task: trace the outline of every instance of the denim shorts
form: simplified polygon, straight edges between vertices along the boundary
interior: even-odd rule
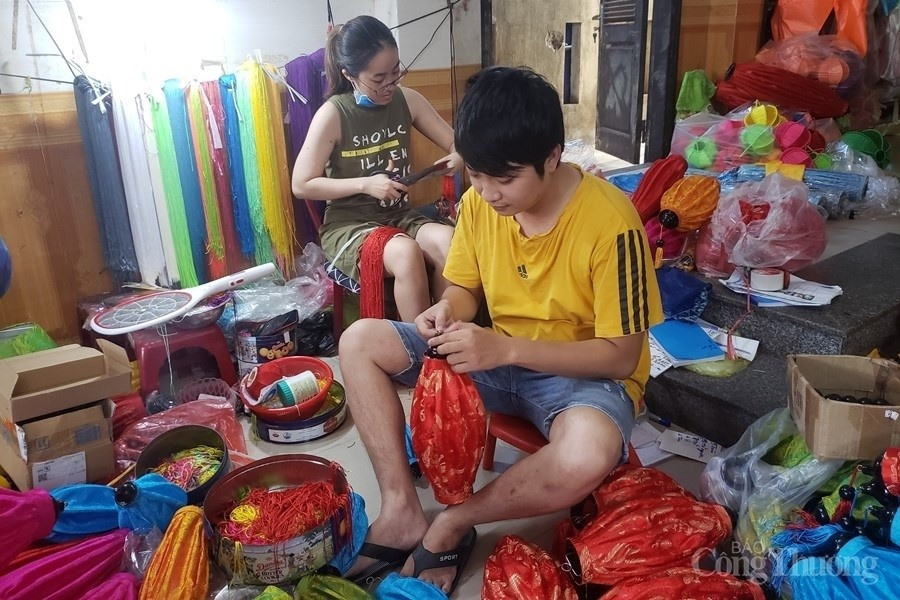
[[[546,374],[515,366],[504,366],[489,370],[470,373],[487,411],[516,416],[530,420],[547,438],[554,418],[566,409],[577,407],[590,407],[600,411],[613,421],[621,433],[623,442],[621,462],[627,461],[627,448],[635,418],[633,404],[621,383],[607,379],[595,379],[577,378]],[[422,338],[413,323],[392,322],[409,356],[410,366],[392,377],[395,381],[410,387],[414,386],[422,366],[424,353],[428,347],[427,341]]]

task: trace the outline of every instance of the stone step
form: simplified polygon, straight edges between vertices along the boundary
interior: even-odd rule
[[[723,378],[708,377],[693,373],[684,368],[670,369],[656,378],[651,378],[646,387],[645,400],[650,411],[692,432],[729,447],[737,441],[749,425],[763,415],[787,404],[786,358],[763,354],[758,355],[745,370],[731,377]]]
[[[866,354],[874,348],[881,348],[897,337],[900,320],[900,235],[888,233],[799,271],[797,275],[807,280],[841,287],[844,293],[827,306],[813,307],[753,308],[752,313],[738,326],[742,336],[760,340],[763,351],[781,357],[798,353],[823,354]],[[732,292],[716,281],[708,278],[713,286],[708,306],[702,318],[722,327],[730,327],[746,309],[746,297]]]
[[[725,445],[733,444],[750,424],[773,409],[785,406],[787,401],[786,355],[797,353],[822,354],[866,354],[877,347],[887,356],[893,355],[900,340],[900,235],[888,233],[797,272],[799,276],[810,281],[841,286],[844,293],[826,307],[755,308],[739,327],[740,334],[760,341],[760,350],[755,360],[742,372],[732,377],[720,379],[698,375],[683,369],[671,369],[648,383],[645,397],[650,410],[688,430]],[[746,308],[746,297],[732,292],[716,281],[709,280],[713,286],[709,304],[703,315],[705,320],[726,328],[735,322]]]

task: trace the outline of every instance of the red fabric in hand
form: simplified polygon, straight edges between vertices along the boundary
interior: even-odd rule
[[[437,502],[449,505],[461,504],[472,494],[475,476],[483,454],[486,435],[486,418],[481,398],[471,378],[466,374],[455,373],[445,358],[426,355],[421,372],[414,390],[412,407],[410,416],[413,448],[423,473],[431,483]]]

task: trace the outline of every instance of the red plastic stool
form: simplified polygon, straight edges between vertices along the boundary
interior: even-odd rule
[[[199,348],[209,353],[215,361],[219,371],[220,378],[230,385],[237,384],[237,376],[224,335],[217,325],[213,324],[206,327],[190,330],[177,330],[171,327],[167,336],[169,354],[173,354],[179,350],[189,348]],[[140,393],[146,399],[150,393],[159,388],[158,379],[160,370],[167,360],[165,340],[153,329],[144,329],[128,334],[139,366],[140,374]]]
[[[482,464],[484,470],[492,470],[497,439],[502,440],[508,444],[531,455],[549,442],[538,429],[527,420],[518,417],[502,414],[494,413],[490,415]],[[639,457],[630,442],[628,446],[629,454],[628,462],[635,466],[642,466]]]

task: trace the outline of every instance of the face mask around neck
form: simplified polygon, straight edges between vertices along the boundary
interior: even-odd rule
[[[353,94],[356,104],[361,107],[368,108],[375,108],[379,106],[379,105],[366,95],[355,89],[354,88]]]

